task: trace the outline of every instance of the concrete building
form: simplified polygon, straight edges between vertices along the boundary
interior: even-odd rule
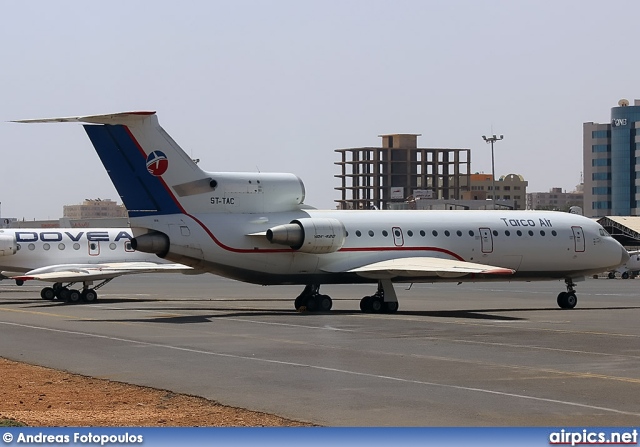
[[[436,199],[461,199],[463,191],[468,191],[470,182],[470,149],[434,148],[417,148],[417,138],[421,134],[390,134],[382,136],[382,147],[368,147],[341,149],[334,150],[341,155],[341,161],[334,163],[341,167],[341,173],[335,176],[340,179],[342,186],[334,188],[341,192],[341,199],[335,201],[339,209],[369,209],[375,207],[379,209],[389,209],[392,203],[402,203],[417,190],[421,195]]]
[[[86,199],[83,204],[77,205],[67,205],[63,206],[63,218],[80,220],[85,219],[124,218],[128,217],[127,211],[124,205],[119,205],[115,202],[109,199]]]
[[[561,188],[551,188],[549,192],[535,192],[527,194],[527,209],[536,210],[556,210],[568,212],[571,207],[583,207],[584,198],[583,189],[583,184],[576,186],[576,190],[569,192],[563,192]]]
[[[526,190],[528,183],[520,174],[510,174],[502,176],[494,182],[496,191],[493,191],[493,186],[492,175],[476,173],[470,176],[470,191],[462,196],[466,199],[475,200],[496,200],[496,205],[503,208],[521,209],[525,209],[526,201]]]
[[[640,100],[635,100],[632,107],[626,99],[618,101],[618,107],[611,108],[611,121],[607,123],[588,122],[583,124],[584,214],[589,217],[624,216],[638,215],[638,201],[640,197],[640,148],[640,134],[636,131],[640,126]]]

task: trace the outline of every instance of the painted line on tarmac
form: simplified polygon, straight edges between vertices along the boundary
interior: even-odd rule
[[[369,373],[360,372],[309,364],[238,355],[225,353],[220,353],[157,343],[153,343],[136,340],[81,332],[56,329],[6,322],[0,322],[3,325],[74,335],[110,340],[138,345],[206,355],[286,366],[308,368],[323,371],[403,383],[472,392],[505,397],[549,403],[626,415],[640,416],[640,413],[637,413],[610,408],[554,399],[511,393],[473,387],[467,387],[458,385],[444,384]]]

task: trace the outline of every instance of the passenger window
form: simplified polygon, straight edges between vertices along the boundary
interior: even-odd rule
[[[383,229],[382,234],[384,237],[388,237],[388,233],[385,229],[384,231]]]
[[[59,250],[63,250],[65,249],[65,245],[64,243],[60,243],[58,246]]]
[[[368,233],[370,237],[373,237],[374,236],[374,232],[373,230],[369,230]]]
[[[413,236],[413,232],[412,230],[408,230],[407,233],[408,236],[411,237]]]
[[[516,230],[518,231],[516,232],[518,236],[522,236],[522,232],[520,230]]]
[[[80,244],[78,243],[74,243],[73,245],[73,249],[75,250],[79,250],[80,248]]]
[[[50,249],[50,245],[48,243],[44,243],[46,244],[43,244],[43,248],[44,250],[48,250]]]
[[[447,230],[445,230],[444,233],[446,237],[449,237],[450,236],[450,232]]]
[[[546,234],[544,230],[540,230],[540,232],[541,236],[545,236]]]
[[[434,237],[437,237],[438,236],[438,232],[435,230],[433,230],[432,233]]]
[[[457,230],[456,234],[460,237],[462,236],[462,232],[459,230]]]
[[[494,236],[498,236],[498,234],[499,234],[497,230],[493,230],[493,234]]]
[[[509,230],[505,230],[505,234],[506,236],[510,236],[510,231]]]
[[[552,230],[552,234],[553,236],[557,236],[557,232],[554,230]]]
[[[474,231],[470,230],[469,229],[469,234],[472,238],[474,235]]]
[[[420,235],[423,237],[425,237],[426,234],[424,230],[420,230]]]
[[[535,233],[531,230],[529,230],[528,233],[530,236],[533,236],[534,234]]]
[[[357,230],[355,233],[357,237],[361,237],[362,234],[360,230]]]

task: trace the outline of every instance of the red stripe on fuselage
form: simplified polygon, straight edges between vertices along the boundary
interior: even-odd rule
[[[244,249],[231,247],[219,241],[207,226],[194,216],[186,212],[169,187],[161,177],[156,177],[161,183],[168,194],[181,212],[192,219],[201,226],[201,227],[219,247],[225,250],[236,253],[293,253],[298,251],[291,249]],[[394,251],[433,251],[447,254],[461,261],[465,260],[455,253],[449,250],[437,247],[354,247],[352,248],[341,248],[338,252],[371,252]],[[128,126],[124,126],[127,132],[143,157],[144,164],[148,156],[144,150],[130,130]]]

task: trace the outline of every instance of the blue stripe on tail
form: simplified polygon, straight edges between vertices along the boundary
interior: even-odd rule
[[[94,147],[131,217],[137,217],[164,214],[173,214],[182,212],[161,179],[150,174],[147,169],[145,156],[139,149],[137,144],[123,125],[83,125]]]

